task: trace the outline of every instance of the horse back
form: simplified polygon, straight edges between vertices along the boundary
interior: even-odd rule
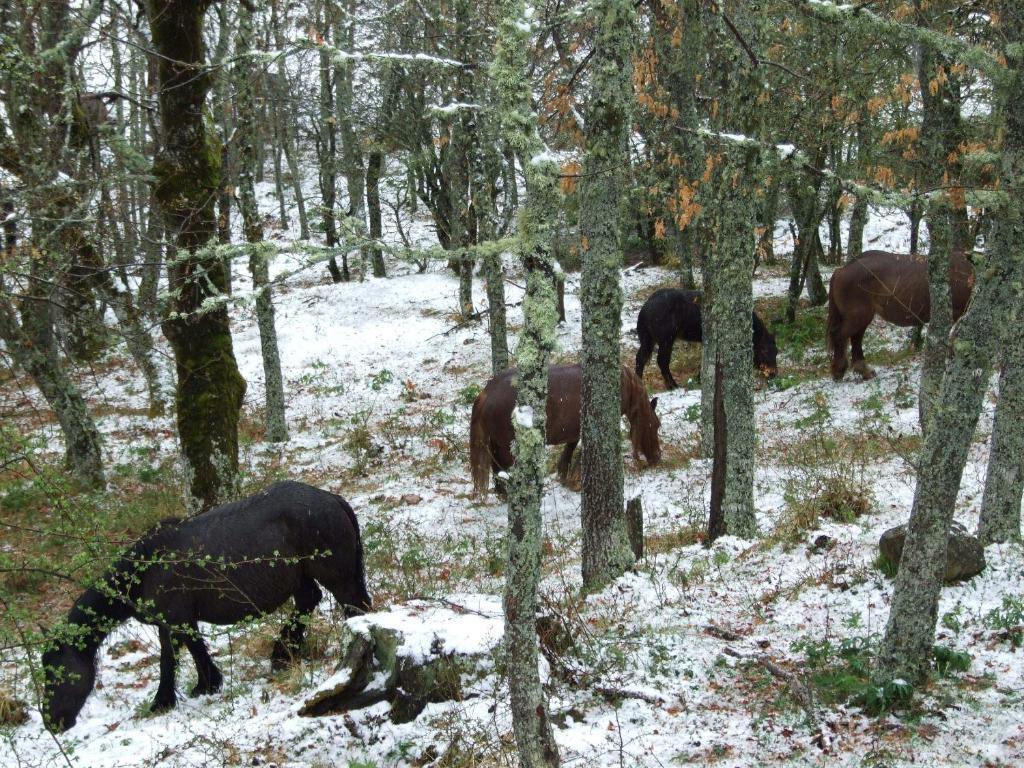
[[[250,497],[224,505],[182,522],[161,534],[151,552],[154,566],[149,567],[140,583],[141,598],[155,600],[158,608],[170,618],[192,616],[216,624],[231,624],[247,617],[274,610],[292,595],[307,576],[312,562],[331,556],[333,561],[351,564],[351,578],[362,578],[362,549],[354,511],[337,495],[300,483],[288,481],[277,483]]]
[[[883,251],[866,251],[859,259],[836,271],[833,277],[837,302],[845,313],[861,308],[869,308],[889,322],[903,326],[912,326],[927,323],[930,318],[930,297],[928,281],[928,261],[926,256],[917,254],[896,254]],[[952,253],[950,259],[949,277],[955,318],[962,314],[969,300],[974,280],[974,268],[962,253]]]
[[[702,342],[701,317],[702,292],[695,290],[665,288],[654,292],[645,302],[640,311],[638,318],[638,328],[643,327],[660,343],[668,343],[677,338],[687,341]]]

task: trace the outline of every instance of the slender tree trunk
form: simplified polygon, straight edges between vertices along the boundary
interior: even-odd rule
[[[919,141],[924,187],[929,188],[956,183],[960,174],[959,163],[948,158],[956,156],[963,135],[958,99],[954,86],[956,75],[948,72],[951,63],[943,54],[921,45],[917,52],[917,68],[923,112]],[[919,416],[922,433],[927,433],[930,410],[934,401],[938,396],[948,351],[948,341],[953,319],[949,278],[949,252],[954,243],[953,228],[955,212],[950,200],[930,201],[923,211],[927,218],[929,233],[928,274],[929,279],[930,313],[919,388]],[[943,17],[933,9],[924,9],[922,2],[917,2],[918,24],[925,26],[945,24]],[[921,211],[921,198],[915,198],[914,203]],[[912,252],[918,252],[914,242]]]
[[[336,91],[336,115],[342,143],[343,171],[345,178],[349,209],[347,216],[353,220],[356,234],[362,237],[366,232],[366,209],[363,158],[360,142],[353,123],[354,92],[353,88],[354,66],[349,62],[335,64],[334,79]],[[336,14],[334,26],[336,45],[352,50],[355,45],[355,18],[356,0],[346,0],[344,15]],[[366,274],[367,248],[363,245],[360,249],[362,266],[360,272],[360,279]]]
[[[102,487],[105,482],[103,468],[100,436],[83,398],[67,374],[52,343],[52,332],[42,336],[31,332],[32,327],[51,328],[51,321],[44,317],[34,317],[26,329],[19,326],[17,314],[6,297],[0,295],[0,336],[17,365],[30,375],[57,417],[65,442],[65,455],[67,464],[78,481],[89,487]],[[49,304],[29,299],[32,309],[22,308],[22,314],[45,315],[50,312]]]
[[[256,295],[256,314],[260,337],[265,382],[266,438],[267,442],[285,442],[288,438],[285,413],[283,381],[269,274],[269,254],[271,250],[265,243],[255,195],[253,179],[255,158],[256,126],[256,95],[253,90],[255,81],[248,63],[252,58],[254,41],[252,0],[240,0],[238,30],[236,41],[236,59],[244,63],[235,70],[236,99],[239,118],[237,131],[239,199],[245,237],[250,246],[250,270]]]
[[[996,407],[985,486],[980,515],[978,535],[983,544],[1021,539],[1022,494],[1024,494],[1024,334],[1021,323],[1024,318],[1024,308],[1020,308],[1015,319],[1009,322],[1001,346],[1001,367],[999,383],[999,396]]]
[[[910,253],[915,254],[919,253],[920,231],[920,224],[923,217],[924,208],[919,198],[915,197],[908,211],[910,234]]]
[[[930,304],[930,317],[924,349],[919,387],[919,422],[923,436],[928,434],[929,418],[933,405],[939,394],[949,349],[949,334],[952,324],[952,301],[949,280],[949,267],[950,225],[948,216],[942,216],[947,206],[937,202],[934,206],[943,210],[930,212],[929,219],[930,238],[929,242],[928,273]]]
[[[623,493],[623,466],[621,445],[620,342],[622,295],[620,286],[621,250],[619,229],[627,159],[627,140],[633,99],[631,49],[635,23],[633,4],[625,0],[601,0],[594,13],[599,23],[591,65],[592,89],[587,117],[587,148],[583,164],[580,211],[581,249],[583,260],[580,295],[582,308],[582,408],[581,419],[582,467],[582,571],[584,591],[596,591],[620,575],[635,562],[626,528]]]
[[[502,255],[497,248],[485,247],[482,252],[481,260],[488,302],[488,328],[491,345],[492,374],[496,374],[509,367],[509,358]],[[474,139],[472,162],[472,184],[473,204],[477,217],[477,234],[479,243],[486,243],[494,239],[495,233],[492,202],[489,198],[486,167],[485,149],[482,145],[481,131],[474,130],[470,132]],[[559,268],[555,266],[556,274]]]
[[[758,209],[758,227],[759,233],[756,252],[758,261],[767,265],[773,265],[777,262],[774,250],[774,234],[778,208],[779,191],[781,186],[778,181],[773,180],[769,183]]]
[[[1009,328],[1019,330],[1024,310],[1024,253],[1019,244],[1024,241],[1024,213],[1020,207],[1024,189],[1024,9],[1018,4],[1005,4],[1002,19],[1008,65],[1000,113],[1006,118],[1000,186],[1008,195],[997,220],[987,261],[978,271],[979,281],[969,308],[956,327],[949,360],[918,464],[918,478],[907,537],[894,587],[892,604],[876,672],[880,680],[902,679],[917,683],[927,672],[932,651],[949,529],[964,467],[997,348]]]
[[[386,271],[383,252],[378,243],[382,236],[382,220],[380,196],[380,179],[384,166],[384,153],[379,149],[375,149],[369,153],[366,176],[366,193],[369,223],[369,234],[371,239],[375,241],[370,250],[373,275],[379,278],[386,277]]]
[[[268,73],[271,96],[270,108],[275,128],[275,136],[288,166],[293,195],[298,215],[301,239],[310,240],[310,231],[305,198],[302,186],[303,177],[296,146],[294,123],[295,107],[289,91],[285,57],[279,57],[276,75]],[[284,23],[280,20],[278,0],[272,0],[270,25],[277,50],[284,50],[286,43],[283,31]]]
[[[148,9],[154,47],[159,57],[159,104],[162,128],[161,145],[154,164],[157,203],[177,247],[176,259],[168,265],[171,312],[162,327],[173,349],[177,373],[177,424],[188,477],[187,497],[191,508],[208,508],[233,495],[238,464],[238,423],[245,385],[235,361],[226,306],[215,299],[226,292],[226,276],[222,262],[206,247],[217,233],[213,202],[220,178],[220,149],[204,118],[204,107],[211,80],[206,68],[202,21],[210,0],[149,0]],[[203,306],[212,298],[214,307]]]
[[[725,165],[719,173],[713,218],[714,240],[707,266],[705,283],[710,288],[701,311],[714,329],[713,346],[709,350],[705,339],[706,355],[721,365],[722,403],[724,414],[726,462],[722,482],[722,516],[727,533],[750,539],[756,534],[753,493],[753,472],[756,461],[756,436],[754,423],[751,316],[753,311],[752,282],[756,204],[751,180],[757,179],[757,151],[727,146]]]
[[[863,237],[868,217],[868,203],[867,196],[863,194],[857,194],[852,210],[849,230],[846,261],[849,263],[858,259],[863,251]]]
[[[527,276],[523,328],[518,349],[519,385],[517,395],[516,461],[511,472],[508,512],[508,564],[504,597],[505,643],[513,727],[520,763],[525,768],[556,768],[559,758],[539,679],[536,614],[542,538],[540,505],[545,471],[545,442],[548,360],[555,343],[555,316],[553,290],[553,266],[550,247],[552,231],[550,216],[560,205],[557,182],[559,171],[552,159],[542,156],[531,162],[543,147],[537,131],[536,118],[531,109],[531,90],[526,68],[530,29],[523,0],[500,0],[496,50],[490,74],[497,87],[501,130],[510,153],[521,156],[530,196],[520,218],[520,247]]]
[[[672,150],[681,159],[669,208],[674,218],[674,242],[679,255],[680,283],[685,289],[695,286],[693,268],[701,260],[705,240],[700,229],[700,212],[699,187],[704,168],[704,152],[703,141],[698,131],[701,127],[698,100],[701,57],[693,54],[704,49],[704,31],[699,0],[682,0],[676,4],[652,0],[649,4],[656,22],[655,35],[660,73],[678,116],[670,138]]]
[[[333,70],[328,51],[322,49],[319,55],[320,73],[320,133],[319,138],[320,184],[322,200],[322,218],[326,244],[330,249],[338,246],[338,239],[335,214],[336,200],[337,153],[337,119],[335,113],[334,85],[332,78]],[[340,270],[333,254],[328,261],[328,269],[334,283],[350,280],[347,257],[347,253],[343,253],[343,264]],[[323,34],[327,35],[332,25],[332,16],[335,9],[331,0],[325,0],[324,5]]]
[[[452,248],[457,250],[459,281],[459,311],[463,320],[472,317],[474,309],[472,291],[474,263],[472,252],[467,248],[471,240],[469,232],[470,219],[469,200],[469,158],[474,139],[470,132],[470,119],[466,108],[458,108],[453,117],[450,133],[451,143],[448,149],[449,176],[450,238]],[[454,0],[455,37],[459,42],[462,61],[468,61],[469,24],[472,6],[470,0]],[[472,76],[467,67],[461,67],[457,76],[454,99],[459,104],[465,104],[470,101],[472,90]]]

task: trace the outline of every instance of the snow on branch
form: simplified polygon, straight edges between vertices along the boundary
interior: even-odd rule
[[[713,131],[704,128],[696,129],[677,125],[676,129],[682,132],[696,134],[702,137],[729,142],[746,147],[756,147],[777,157],[782,162],[788,162],[802,169],[832,180],[843,190],[866,198],[873,204],[907,207],[915,200],[931,200],[947,194],[949,187],[941,186],[927,191],[907,192],[868,185],[839,175],[831,169],[815,167],[807,157],[791,143],[771,144],[745,135]],[[998,207],[1010,200],[1006,192],[990,189],[964,188],[966,202],[973,207]],[[990,153],[985,153],[986,162],[991,159]]]
[[[444,105],[431,105],[427,107],[428,110],[440,114],[453,114],[461,110],[479,110],[483,108],[481,105],[471,103],[459,102],[454,102]]]
[[[408,53],[384,51],[377,51],[363,52],[342,50],[326,42],[305,41],[297,44],[296,49],[327,51],[335,64],[341,64],[353,61],[400,61],[414,63],[429,64],[460,68],[465,68],[467,64],[458,60],[435,56],[424,53]]]

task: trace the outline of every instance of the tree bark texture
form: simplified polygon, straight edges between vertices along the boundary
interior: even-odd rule
[[[545,431],[548,359],[555,344],[555,312],[553,290],[553,261],[550,248],[552,229],[549,217],[560,205],[557,185],[559,170],[549,156],[540,154],[542,147],[530,102],[531,93],[526,64],[530,29],[523,0],[501,0],[495,59],[490,71],[497,89],[502,137],[512,153],[522,158],[529,196],[519,218],[520,247],[527,276],[527,288],[524,300],[524,324],[517,353],[518,377],[517,412],[533,414],[532,424],[519,417],[514,448],[516,459],[511,475],[508,510],[508,564],[504,597],[505,645],[513,725],[520,763],[525,768],[558,767],[559,757],[539,678],[536,613],[542,539],[540,503],[545,472]]]
[[[979,522],[978,535],[983,544],[1021,539],[1021,514],[1024,489],[1024,332],[1021,325],[1024,320],[1024,308],[1018,298],[1018,306],[1008,319],[1000,349],[1001,368],[999,382],[999,390]]]
[[[957,183],[960,173],[959,162],[948,159],[958,157],[958,146],[964,137],[956,84],[957,76],[950,71],[950,61],[946,56],[926,45],[920,45],[917,50],[917,71],[923,110],[919,142],[921,157],[920,175],[924,189],[937,189]],[[938,394],[948,349],[948,339],[953,320],[948,270],[950,249],[953,245],[952,223],[954,216],[951,200],[947,197],[917,204],[927,219],[929,235],[928,272],[931,311],[923,357],[919,394],[919,417],[922,433],[926,434],[931,406]],[[924,27],[944,23],[942,9],[935,5],[925,10],[922,2],[916,2],[918,23]],[[911,251],[917,251],[915,242]]]
[[[227,287],[223,262],[207,246],[217,233],[214,205],[220,177],[220,147],[205,121],[204,106],[211,79],[206,67],[202,22],[209,0],[150,0],[147,6],[154,48],[160,56],[158,75],[162,135],[153,170],[156,202],[177,248],[175,258],[168,263],[170,312],[161,325],[173,349],[177,374],[176,406],[179,437],[188,477],[187,497],[190,508],[208,509],[233,494],[238,464],[238,423],[245,386],[235,360],[226,305],[221,301]]]
[[[918,401],[919,423],[923,436],[928,434],[930,414],[935,400],[938,396],[949,350],[949,335],[953,320],[952,301],[949,279],[950,222],[946,205],[940,202],[932,203],[929,213],[929,240],[928,273],[930,309],[930,318],[923,352]]]
[[[756,435],[754,421],[751,317],[753,310],[752,276],[755,246],[756,208],[751,180],[757,179],[758,154],[755,150],[739,147],[725,147],[719,161],[723,166],[716,176],[717,186],[713,219],[709,223],[713,228],[713,245],[707,262],[705,283],[709,288],[702,311],[713,327],[713,346],[710,350],[705,346],[705,354],[721,365],[722,395],[726,436],[726,461],[723,482],[722,516],[728,534],[751,539],[756,533],[753,493],[753,478],[756,455]],[[712,369],[711,376],[713,407],[715,374]]]
[[[320,74],[319,130],[318,143],[319,165],[319,182],[322,200],[321,208],[325,242],[329,249],[338,245],[336,216],[337,146],[337,120],[335,114],[333,71],[328,50],[321,50],[319,56]],[[344,252],[342,268],[338,267],[336,257],[332,255],[328,262],[328,270],[334,283],[350,280],[347,256]],[[330,0],[324,0],[323,34],[327,36],[335,6]]]
[[[379,241],[382,236],[382,219],[380,195],[380,178],[383,172],[385,159],[383,151],[378,148],[371,150],[368,156],[366,176],[366,189],[367,207],[369,222],[369,235],[372,240]],[[382,248],[375,244],[370,249],[372,270],[374,277],[381,278],[386,277],[386,271]]]
[[[602,0],[594,10],[598,24],[591,67],[591,88],[586,118],[586,152],[584,156],[580,200],[581,251],[583,258],[580,293],[582,312],[582,392],[581,425],[582,463],[582,574],[584,591],[597,591],[614,580],[635,562],[628,538],[624,510],[621,434],[620,339],[622,299],[620,276],[622,255],[620,223],[626,178],[623,168],[628,164],[627,140],[633,100],[631,48],[635,26],[635,14],[632,3],[625,0]]]
[[[245,237],[250,249],[250,271],[256,296],[256,316],[260,336],[265,385],[265,437],[268,442],[283,442],[288,439],[282,374],[269,273],[269,254],[271,250],[264,241],[264,234],[256,200],[253,179],[256,160],[255,144],[258,139],[257,133],[255,80],[248,65],[254,51],[253,10],[250,0],[240,0],[236,46],[236,59],[247,63],[235,68],[235,84],[238,116],[237,139],[239,203]]]
[[[952,349],[918,465],[918,479],[906,540],[894,588],[891,610],[876,672],[881,680],[903,679],[917,683],[927,672],[934,640],[938,603],[950,524],[964,466],[998,344],[1009,327],[1019,327],[1021,295],[1024,285],[1024,214],[1021,209],[1024,181],[1024,6],[1006,2],[1002,14],[1008,70],[1002,89],[1001,111],[1007,121],[999,184],[1008,196],[995,221],[991,248],[979,272],[980,279],[970,306],[957,325],[952,340]]]
[[[485,281],[488,304],[488,328],[491,346],[492,375],[509,368],[509,358],[502,255],[496,248],[485,247],[481,253],[481,267]],[[474,139],[471,165],[473,206],[476,212],[478,243],[487,243],[495,238],[494,204],[489,195],[487,156],[481,142],[481,132],[475,124],[471,133]],[[500,163],[502,158],[496,157],[496,161]]]

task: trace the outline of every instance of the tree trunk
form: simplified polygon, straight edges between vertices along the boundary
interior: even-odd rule
[[[944,55],[922,44],[917,50],[917,68],[923,112],[919,144],[922,157],[922,179],[925,188],[937,188],[956,183],[960,175],[959,162],[955,160],[964,132],[961,124],[959,102],[954,86],[957,76],[949,72],[951,61]],[[930,314],[919,388],[919,416],[922,435],[927,433],[930,410],[938,395],[947,355],[949,334],[952,324],[951,292],[949,286],[949,255],[951,247],[956,244],[953,238],[955,211],[950,199],[929,201],[925,210],[929,232],[928,275],[929,279]],[[917,2],[918,23],[923,26],[944,24],[943,17],[932,9],[924,10],[923,3]],[[920,198],[915,198],[915,205],[921,210]],[[915,242],[911,251],[917,253]]]
[[[622,295],[619,282],[621,265],[620,220],[626,178],[622,168],[628,163],[627,140],[633,99],[631,46],[635,17],[632,3],[625,0],[601,0],[594,14],[599,23],[591,67],[591,95],[586,120],[587,133],[580,198],[581,251],[583,255],[580,296],[582,308],[582,401],[581,424],[582,462],[582,574],[584,591],[598,591],[635,563],[625,523],[623,489],[623,465],[621,445],[620,346]]]
[[[852,210],[849,230],[846,261],[849,263],[858,259],[863,251],[863,237],[868,217],[868,201],[866,195],[858,193]]]
[[[932,649],[949,530],[962,475],[996,350],[1008,327],[1019,331],[1022,311],[1024,276],[1024,213],[1021,208],[1021,192],[1024,182],[1024,9],[1008,3],[1002,21],[1008,67],[1000,111],[1006,120],[1000,186],[1009,193],[997,221],[986,263],[977,272],[979,279],[971,305],[956,326],[949,359],[918,464],[918,479],[906,540],[894,587],[891,610],[880,654],[877,676],[881,680],[903,679],[917,683],[927,672]]]
[[[985,486],[980,515],[978,535],[983,544],[1021,539],[1021,513],[1024,488],[1024,335],[1021,324],[1024,320],[1024,306],[1009,320],[1001,346],[1001,369],[999,383],[999,396],[996,407]]]
[[[382,221],[379,184],[384,166],[384,153],[379,149],[374,149],[369,153],[366,174],[366,193],[369,221],[369,236],[376,243],[371,246],[371,264],[374,277],[382,278],[387,276],[382,250],[378,244],[382,236]]]
[[[705,355],[722,367],[722,404],[725,418],[726,452],[725,472],[722,481],[722,515],[725,529],[729,534],[750,539],[757,533],[753,497],[753,477],[756,460],[756,437],[754,423],[751,316],[753,311],[752,283],[756,205],[754,191],[749,180],[757,179],[757,151],[727,146],[725,166],[718,175],[713,219],[714,241],[707,264],[705,284],[709,287],[701,314],[709,318],[714,330],[710,349],[705,339]],[[714,399],[714,371],[712,371],[712,412]]]
[[[506,654],[513,726],[520,764],[525,768],[558,767],[559,758],[539,679],[536,614],[542,538],[540,505],[545,471],[545,431],[548,359],[555,344],[555,316],[553,290],[553,267],[550,248],[552,229],[549,217],[559,206],[557,165],[546,155],[531,161],[543,148],[531,106],[531,90],[527,70],[530,29],[523,0],[500,0],[496,49],[490,75],[496,85],[503,138],[510,151],[521,156],[530,194],[520,219],[520,247],[527,276],[523,327],[517,356],[519,369],[518,412],[515,446],[516,461],[511,472],[508,512],[508,565],[504,597]]]
[[[509,368],[509,361],[502,253],[493,247],[486,247],[482,250],[481,261],[488,302],[488,328],[491,345],[492,375]],[[470,132],[474,139],[471,162],[473,207],[477,218],[477,235],[479,243],[486,243],[494,239],[493,201],[489,200],[485,150],[482,144],[481,132],[475,128]]]
[[[353,220],[356,234],[362,237],[366,232],[366,211],[363,158],[360,142],[353,123],[353,109],[354,99],[353,82],[354,66],[348,61],[334,65],[334,81],[336,92],[336,117],[342,143],[343,171],[345,178],[349,209],[347,216]],[[351,51],[355,46],[355,0],[346,0],[344,17],[340,14],[335,15],[333,24],[335,44]],[[360,280],[365,274],[365,264],[368,250],[363,245],[360,249],[361,261]]]
[[[759,233],[756,252],[758,261],[767,265],[773,265],[777,262],[774,250],[774,234],[778,208],[779,193],[781,185],[773,179],[769,184],[761,203],[758,207],[758,225]]]
[[[269,74],[271,97],[270,107],[275,128],[274,133],[288,166],[291,184],[299,221],[301,239],[310,240],[310,232],[304,192],[302,188],[302,173],[297,154],[294,125],[295,107],[290,95],[286,65],[286,59],[282,55],[279,59],[276,74]],[[284,22],[280,20],[278,0],[272,0],[270,25],[277,50],[285,50],[286,42],[283,32]]]
[[[238,460],[238,423],[245,387],[234,357],[226,305],[217,300],[227,289],[223,263],[206,247],[216,234],[214,202],[220,178],[220,149],[204,118],[204,105],[210,85],[203,38],[203,18],[210,0],[151,0],[147,5],[154,47],[159,57],[159,106],[162,128],[161,144],[154,163],[156,201],[177,247],[177,258],[167,266],[171,311],[162,324],[173,351],[177,372],[176,402],[178,430],[188,478],[187,498],[190,508],[208,509],[234,494]],[[213,307],[203,306],[210,299]]]
[[[338,246],[338,239],[335,214],[336,200],[337,152],[337,123],[332,75],[333,69],[328,51],[321,49],[319,54],[320,74],[320,96],[319,109],[320,129],[318,142],[320,185],[322,200],[322,218],[326,244],[329,249]],[[328,261],[328,269],[334,283],[350,280],[347,258],[347,254],[343,254],[343,264],[340,270],[333,254]],[[325,1],[322,28],[325,37],[332,25],[333,3]]]
[[[930,233],[928,263],[928,274],[930,305],[930,317],[924,349],[919,387],[919,423],[923,435],[927,435],[932,407],[939,394],[949,349],[949,335],[952,324],[952,300],[949,282],[949,266],[950,224],[948,215],[943,215],[948,206],[936,202],[932,207],[940,210],[929,211],[929,227]]]
[[[713,445],[710,507],[707,532],[706,545],[710,546],[715,540],[726,533],[724,509],[725,491],[725,479],[728,463],[727,445],[728,441],[727,423],[724,405],[723,369],[720,354],[716,353],[716,360],[714,368],[713,419]]]
[[[673,152],[682,160],[674,180],[673,196],[668,207],[674,218],[673,237],[679,255],[680,283],[686,289],[695,285],[693,269],[701,261],[704,242],[700,227],[699,187],[705,160],[703,141],[698,131],[701,127],[698,97],[702,58],[693,53],[704,49],[704,31],[699,0],[683,0],[676,4],[652,0],[649,5],[655,20],[654,33],[660,76],[678,115],[678,130],[674,125],[669,138]]]
[[[910,234],[910,254],[916,254],[919,252],[920,230],[920,225],[923,215],[923,205],[919,198],[915,197],[908,211]]]
[[[100,436],[80,392],[68,376],[52,344],[52,332],[49,344],[39,344],[42,339],[19,326],[16,312],[6,297],[0,295],[0,336],[17,365],[30,375],[57,417],[65,440],[65,455],[67,464],[77,480],[87,487],[102,488],[105,483],[103,468]],[[23,314],[50,313],[49,305],[30,299],[25,302],[32,304],[31,309],[23,307]],[[28,326],[49,327],[51,322],[41,316]]]
[[[256,95],[253,89],[255,83],[249,65],[245,64],[235,69],[236,99],[239,119],[237,128],[239,201],[245,237],[250,247],[250,270],[256,295],[256,313],[261,342],[262,357],[265,380],[265,407],[266,441],[271,442],[285,442],[288,438],[285,414],[283,381],[269,274],[269,249],[264,241],[264,235],[256,200],[253,180],[255,159],[256,125]],[[254,39],[251,0],[242,0],[239,5],[238,30],[236,41],[236,59],[242,63],[252,60]]]

